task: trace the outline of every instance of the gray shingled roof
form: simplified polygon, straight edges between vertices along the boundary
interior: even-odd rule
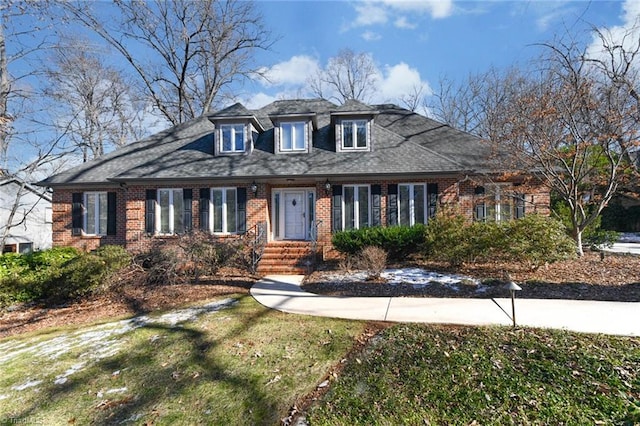
[[[490,150],[487,144],[473,136],[393,105],[373,105],[364,110],[377,113],[372,131],[372,148],[370,152],[335,152],[334,132],[331,126],[331,113],[346,110],[323,99],[277,101],[252,112],[239,103],[215,113],[200,117],[126,146],[92,161],[45,179],[40,185],[55,186],[97,184],[108,182],[162,180],[205,180],[231,178],[297,177],[303,175],[317,178],[376,174],[389,175],[405,175],[467,173],[486,168]],[[209,118],[227,118],[235,115],[253,117],[263,128],[252,153],[245,155],[213,156],[213,124]],[[273,125],[269,117],[293,114],[316,114],[318,127],[313,136],[313,147],[311,153],[274,154]],[[362,103],[357,109],[363,113]]]

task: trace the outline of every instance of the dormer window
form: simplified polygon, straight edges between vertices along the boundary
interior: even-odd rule
[[[306,147],[305,122],[282,122],[280,125],[280,151],[284,152],[291,151],[305,151]]]
[[[367,120],[342,120],[342,148],[346,150],[351,149],[366,149],[368,145]]]
[[[220,139],[221,143],[220,150],[221,153],[241,153],[245,152],[245,125],[241,124],[222,124],[220,127]]]

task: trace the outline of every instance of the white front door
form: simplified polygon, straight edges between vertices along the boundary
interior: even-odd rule
[[[305,224],[306,223],[305,216],[305,191],[284,191],[283,197],[284,205],[284,239],[306,239]]]

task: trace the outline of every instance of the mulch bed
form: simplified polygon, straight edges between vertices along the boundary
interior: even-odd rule
[[[341,296],[389,297],[394,296],[419,297],[463,297],[482,298],[509,297],[509,292],[505,288],[507,281],[506,274],[524,289],[516,294],[518,298],[594,300],[611,301],[640,302],[640,256],[608,254],[602,260],[599,253],[587,252],[583,258],[564,261],[551,264],[534,271],[523,269],[517,265],[500,263],[468,265],[453,268],[445,264],[433,262],[418,261],[393,267],[409,266],[422,268],[429,271],[462,275],[482,280],[479,286],[469,282],[463,282],[454,289],[450,286],[434,283],[421,287],[405,284],[391,284],[381,281],[338,281],[330,279],[339,271],[337,265],[315,272],[306,278],[303,287],[306,291],[318,294]]]
[[[203,281],[197,284],[182,284],[147,286],[133,283],[117,287],[112,292],[74,303],[62,306],[19,306],[4,312],[0,312],[0,338],[51,327],[86,324],[102,320],[147,313],[155,311],[181,307],[196,302],[234,294],[249,294],[249,290],[256,280],[251,277],[226,276],[215,280]]]
[[[483,291],[479,293],[477,287],[469,283],[460,284],[457,291],[442,285],[431,285],[420,288],[405,284],[393,285],[383,282],[333,282],[327,279],[330,273],[338,272],[337,264],[322,264],[322,269],[308,276],[303,286],[306,291],[320,294],[344,296],[471,297],[509,297],[504,287],[505,272],[524,289],[516,297],[523,298],[551,298],[640,302],[640,257],[627,255],[607,255],[602,261],[599,254],[589,252],[583,258],[555,263],[534,271],[526,271],[513,264],[493,264],[471,265],[455,268],[432,262],[414,261],[392,267],[418,267],[431,271],[464,275],[482,280]],[[188,304],[233,294],[249,294],[249,290],[256,281],[256,277],[231,275],[195,284],[184,284],[151,286],[132,283],[115,288],[110,293],[63,306],[23,306],[0,312],[0,338],[51,327],[86,324],[98,321],[184,306]]]

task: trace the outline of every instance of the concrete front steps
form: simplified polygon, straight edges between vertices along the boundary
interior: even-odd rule
[[[263,255],[257,267],[257,272],[262,275],[275,274],[273,275],[304,274],[310,273],[313,270],[314,262],[311,243],[307,241],[273,241],[268,243],[265,247]]]

